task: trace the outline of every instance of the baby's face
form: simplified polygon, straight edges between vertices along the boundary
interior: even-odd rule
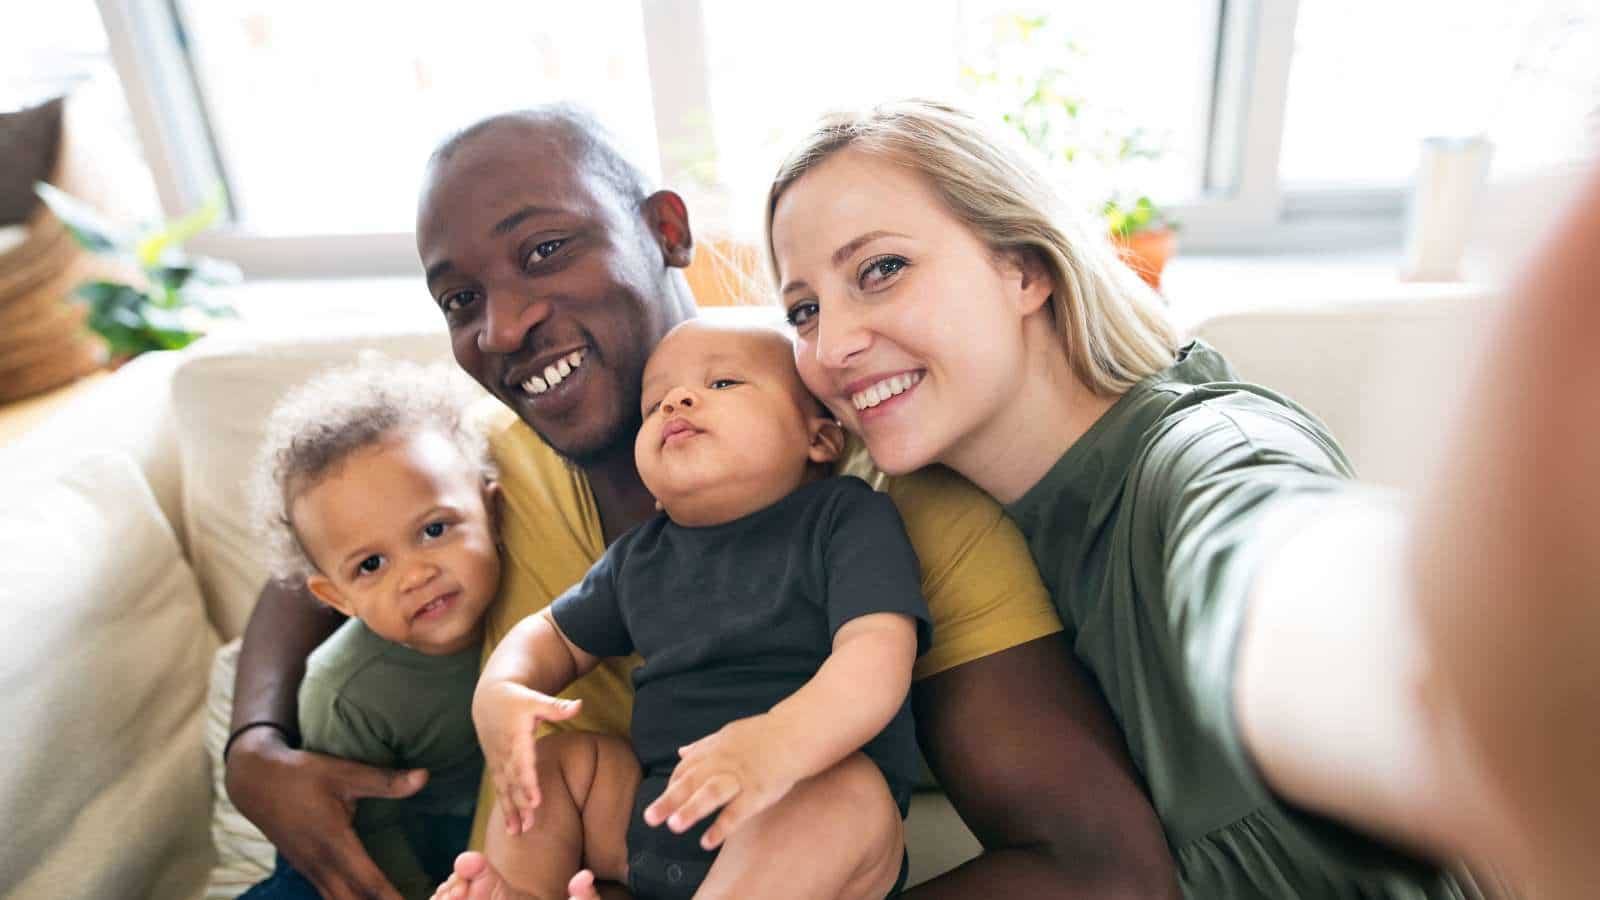
[[[381,637],[428,654],[443,655],[469,648],[480,639],[482,616],[497,592],[500,570],[494,525],[495,486],[484,484],[480,472],[448,438],[431,429],[395,435],[376,445],[357,451],[293,500],[290,512],[295,530],[318,572],[308,579],[308,586],[322,601],[360,619]]]
[[[642,424],[635,445],[637,467],[645,484],[676,523],[693,526],[720,524],[770,505],[803,484],[810,463],[830,461],[838,454],[837,430],[800,383],[788,338],[774,331],[722,328],[691,321],[680,326],[661,341],[645,368],[642,390]]]

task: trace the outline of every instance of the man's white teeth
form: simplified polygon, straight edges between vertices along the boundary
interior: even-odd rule
[[[902,393],[922,380],[923,372],[903,373],[880,381],[852,395],[851,402],[859,412],[874,407],[891,397]]]
[[[544,393],[559,384],[582,364],[585,351],[579,350],[571,353],[545,368],[542,374],[532,376],[521,385],[526,392],[536,395]]]

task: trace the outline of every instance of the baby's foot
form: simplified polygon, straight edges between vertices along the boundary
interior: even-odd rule
[[[491,867],[483,854],[475,852],[464,852],[455,859],[453,875],[435,891],[432,900],[525,900],[529,896],[516,891]]]
[[[570,879],[568,886],[569,900],[601,900],[600,895],[596,887],[594,875],[590,870],[585,869],[580,871]]]

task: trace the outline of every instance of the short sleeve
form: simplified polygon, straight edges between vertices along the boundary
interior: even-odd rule
[[[827,581],[827,615],[830,635],[836,634],[845,623],[860,616],[884,612],[904,614],[916,623],[918,654],[925,652],[931,640],[930,617],[922,595],[919,565],[892,501],[858,483],[856,489],[842,492],[827,533],[823,566]]]
[[[574,644],[591,655],[602,658],[626,656],[634,651],[633,643],[621,610],[616,571],[619,559],[625,549],[625,538],[612,546],[588,572],[580,582],[558,597],[551,605],[551,613],[562,632]]]
[[[1164,421],[1154,433],[1133,477],[1134,507],[1144,518],[1135,525],[1136,540],[1159,541],[1163,560],[1163,615],[1177,659],[1173,661],[1201,728],[1218,741],[1240,781],[1259,804],[1288,825],[1284,837],[1337,866],[1415,869],[1416,862],[1339,824],[1288,805],[1269,790],[1240,736],[1233,700],[1236,652],[1256,573],[1266,558],[1299,524],[1360,489],[1347,478],[1351,472],[1343,456],[1315,421],[1254,395],[1231,395],[1200,403]]]
[[[917,662],[913,676],[919,680],[982,657],[1061,631],[1063,626],[1020,532],[994,500],[957,474],[941,466],[930,466],[910,475],[884,480],[884,490],[898,509],[920,565],[923,593],[933,621],[933,645]]]
[[[303,680],[299,695],[299,713],[304,749],[374,766],[391,767],[400,765],[400,758],[394,750],[392,730],[381,715],[363,706],[313,670]]]

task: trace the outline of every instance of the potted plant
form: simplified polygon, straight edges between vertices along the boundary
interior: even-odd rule
[[[201,337],[214,318],[235,315],[230,306],[205,300],[195,289],[196,284],[218,284],[239,281],[240,271],[232,263],[186,254],[182,245],[216,220],[224,207],[224,196],[219,188],[203,206],[179,218],[130,232],[110,222],[82,201],[46,183],[35,182],[35,192],[84,248],[111,260],[118,269],[136,274],[126,280],[98,277],[76,287],[74,294],[87,308],[86,325],[106,340],[114,367],[145,351],[181,349]]]
[[[1062,171],[1080,195],[1089,198],[1088,211],[1101,217],[1121,257],[1153,287],[1159,288],[1162,269],[1175,250],[1177,225],[1149,196],[1131,189],[1129,183],[1141,168],[1163,156],[1162,141],[1105,104],[1096,105],[1081,93],[1084,81],[1072,67],[1083,60],[1086,51],[1075,41],[1051,27],[1048,16],[997,16],[991,41],[977,53],[977,63],[963,66],[962,77],[977,106],[997,117]]]

